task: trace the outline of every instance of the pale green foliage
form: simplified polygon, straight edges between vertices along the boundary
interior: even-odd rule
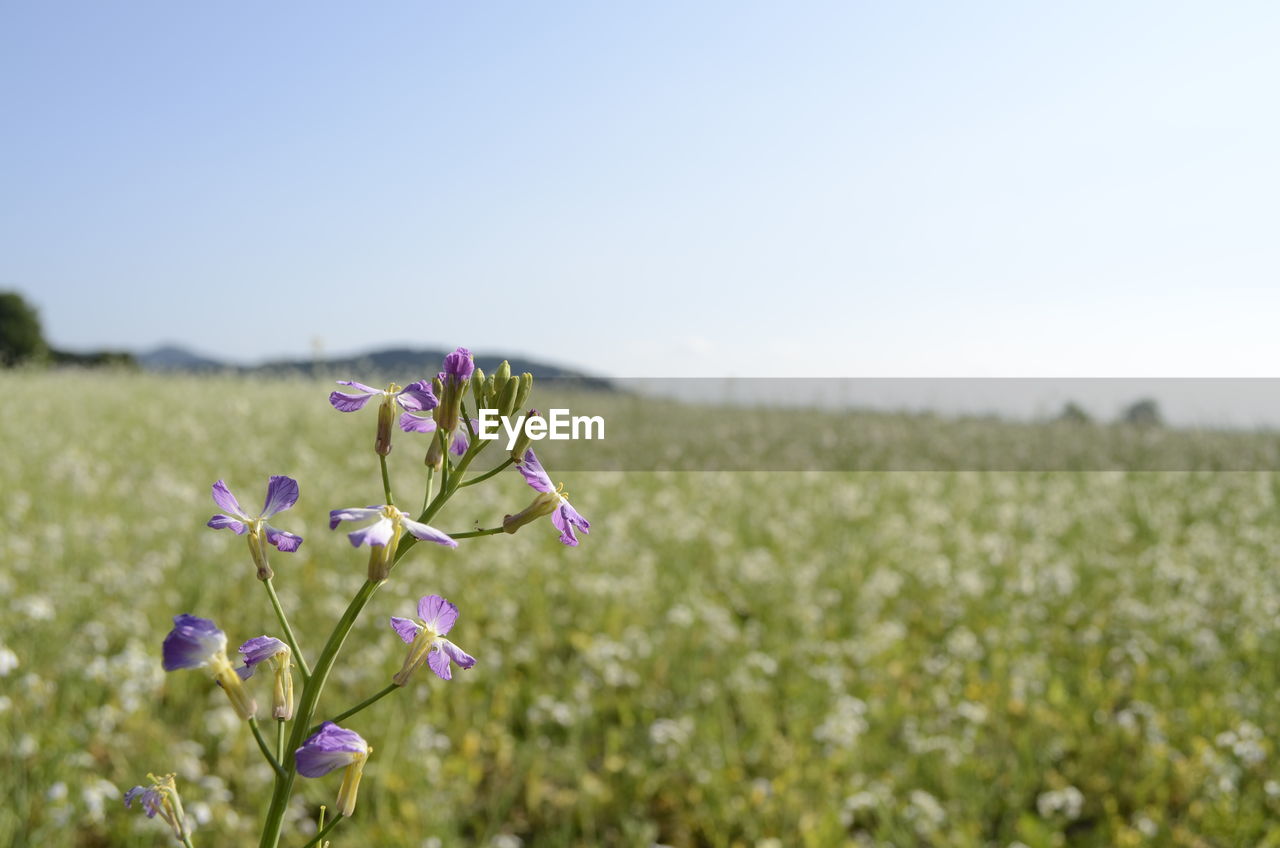
[[[486,845],[509,833],[532,845],[761,845],[992,845],[1254,844],[1277,839],[1280,642],[1280,516],[1274,475],[1246,473],[556,473],[594,527],[578,550],[562,550],[548,524],[446,550],[420,545],[401,563],[353,632],[319,711],[329,716],[384,686],[404,656],[386,616],[411,614],[416,597],[437,591],[463,609],[452,636],[480,661],[448,685],[427,674],[350,721],[374,746],[355,818],[334,836],[340,845]],[[1,845],[166,845],[159,826],[121,808],[120,793],[150,772],[175,771],[200,846],[254,844],[272,777],[223,697],[197,674],[163,675],[158,645],[177,611],[213,617],[234,642],[277,629],[240,538],[202,527],[214,509],[207,487],[221,476],[239,493],[260,492],[272,472],[297,477],[303,498],[278,524],[307,539],[297,555],[272,554],[277,586],[310,657],[364,576],[366,555],[326,528],[329,508],[382,501],[369,417],[334,413],[321,384],[18,373],[0,378],[0,605]],[[448,532],[492,525],[531,497],[513,471],[500,484],[472,487],[432,523]],[[419,499],[423,440],[397,433],[391,468],[402,501]],[[300,781],[298,816],[332,800],[336,784]]]

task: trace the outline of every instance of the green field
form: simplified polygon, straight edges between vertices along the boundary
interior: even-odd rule
[[[480,661],[448,685],[421,669],[409,686],[346,722],[374,745],[355,816],[334,830],[334,846],[829,846],[1280,845],[1280,632],[1280,476],[1246,472],[571,472],[553,471],[594,527],[579,549],[562,548],[547,520],[508,535],[464,541],[455,552],[421,544],[395,570],[351,635],[319,711],[331,716],[386,685],[405,654],[386,617],[411,614],[417,596],[439,592],[462,608],[451,638]],[[324,384],[36,372],[0,375],[0,741],[0,846],[171,845],[163,827],[121,806],[121,794],[150,772],[176,771],[199,846],[254,845],[273,782],[249,733],[202,674],[162,672],[159,645],[177,612],[213,617],[234,642],[279,630],[239,537],[207,529],[210,483],[224,477],[246,504],[258,502],[270,473],[298,478],[302,500],[276,524],[307,539],[297,555],[273,555],[277,586],[310,657],[364,579],[366,555],[326,528],[328,509],[383,502],[372,442],[373,413],[339,415],[328,406]],[[513,470],[465,491],[433,523],[447,532],[490,526],[529,503],[531,492]],[[283,846],[303,845],[319,804],[332,804],[340,777],[301,781]],[[422,442],[398,432],[391,473],[401,502],[422,498]],[[1044,440],[1042,427],[1009,428],[1009,439]]]

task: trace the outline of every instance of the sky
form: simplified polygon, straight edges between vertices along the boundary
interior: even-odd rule
[[[712,376],[987,377],[1278,376],[1280,137],[1280,4],[966,2],[327,3],[6,2],[0,7],[0,288],[21,291],[38,306],[50,341],[64,349],[147,348],[170,341],[235,361],[407,345],[518,352],[618,377]]]

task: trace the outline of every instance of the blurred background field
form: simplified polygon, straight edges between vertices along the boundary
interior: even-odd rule
[[[547,462],[594,528],[578,549],[561,548],[548,522],[447,550],[416,548],[395,571],[350,637],[320,711],[331,716],[385,685],[404,655],[386,617],[409,614],[418,595],[442,593],[463,611],[451,637],[480,662],[448,684],[426,674],[349,722],[374,745],[355,818],[335,830],[334,846],[835,846],[1280,845],[1280,770],[1276,769],[1280,520],[1280,478],[1266,472],[563,472]],[[258,502],[270,473],[297,477],[303,497],[278,525],[306,537],[299,554],[273,556],[277,586],[310,657],[365,575],[365,556],[327,528],[327,510],[382,501],[369,414],[341,415],[329,408],[321,382],[18,371],[0,375],[0,752],[0,845],[167,845],[163,829],[121,806],[121,794],[150,772],[175,771],[201,846],[253,844],[271,781],[247,731],[200,673],[163,674],[158,647],[176,612],[213,617],[235,643],[277,627],[239,537],[206,529],[210,483],[223,477],[245,502]],[[448,532],[491,526],[528,503],[531,493],[511,470],[492,484],[466,489],[434,523]],[[422,438],[398,433],[391,474],[400,501],[422,497]],[[302,845],[319,804],[333,802],[339,779],[301,780],[288,844]],[[1009,449],[1090,436],[1090,429],[991,423]],[[735,413],[710,410],[704,418],[708,445]]]

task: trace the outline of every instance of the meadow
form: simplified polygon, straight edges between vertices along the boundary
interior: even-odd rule
[[[350,721],[373,745],[356,814],[333,832],[341,846],[980,846],[1280,845],[1280,631],[1280,475],[1245,471],[555,471],[593,528],[578,549],[564,549],[546,520],[509,535],[466,540],[454,551],[419,545],[395,570],[351,635],[319,711],[331,716],[386,685],[405,654],[386,617],[410,614],[417,596],[438,592],[462,608],[451,637],[480,662],[447,684],[425,673]],[[306,538],[298,554],[272,556],[278,590],[311,657],[365,576],[365,555],[326,527],[329,509],[383,501],[369,416],[334,413],[319,382],[27,372],[0,375],[0,795],[0,846],[151,846],[173,844],[163,827],[122,806],[120,795],[150,772],[176,771],[198,846],[254,845],[272,780],[242,722],[201,674],[162,672],[159,644],[179,611],[214,618],[234,642],[278,629],[240,538],[205,528],[216,478],[256,503],[270,473],[297,477],[302,499],[277,524]],[[517,473],[505,471],[497,484],[467,488],[433,524],[448,532],[490,527],[531,499]],[[301,780],[283,845],[301,846],[321,804],[332,804],[339,779]],[[423,442],[399,432],[390,461],[396,492],[421,492]],[[994,425],[1008,450],[1045,443],[1048,425]],[[703,413],[709,444],[732,412]],[[1091,439],[1091,430],[1055,430],[1052,441]],[[922,446],[948,421],[920,423]]]

